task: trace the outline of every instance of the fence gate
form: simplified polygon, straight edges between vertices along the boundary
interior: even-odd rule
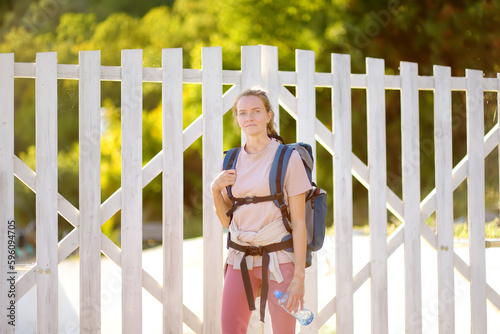
[[[327,252],[334,253],[334,275],[326,286],[318,287],[318,262],[307,271],[306,304],[317,316],[310,326],[301,328],[302,333],[317,333],[333,318],[337,333],[347,334],[356,332],[354,295],[365,283],[370,286],[371,313],[363,316],[370,320],[373,334],[390,333],[388,259],[404,245],[404,309],[406,334],[426,333],[422,301],[422,238],[436,251],[438,264],[437,307],[439,333],[464,333],[456,327],[455,270],[470,282],[470,324],[472,333],[496,333],[500,328],[487,328],[488,301],[494,309],[493,317],[500,317],[500,295],[486,278],[485,217],[485,157],[495,149],[499,150],[500,134],[498,123],[484,135],[484,92],[499,92],[500,78],[484,78],[482,71],[466,70],[466,77],[451,77],[450,67],[434,66],[433,76],[419,76],[417,63],[401,62],[399,75],[385,75],[384,60],[366,58],[366,74],[352,74],[349,55],[331,54],[332,71],[327,73],[315,72],[315,54],[311,51],[296,50],[296,71],[278,71],[278,48],[270,46],[244,46],[242,50],[241,71],[222,69],[222,49],[218,47],[202,48],[202,69],[183,69],[181,49],[163,49],[161,68],[142,67],[142,50],[122,50],[122,66],[101,66],[100,51],[80,51],[78,65],[58,64],[56,52],[38,53],[35,63],[15,63],[13,54],[0,54],[0,252],[2,267],[0,282],[2,312],[0,333],[15,333],[16,303],[36,286],[36,333],[59,333],[61,320],[58,315],[58,284],[62,278],[58,272],[58,264],[79,249],[80,285],[79,333],[97,333],[101,332],[101,253],[121,268],[122,308],[121,333],[141,333],[143,329],[143,288],[162,304],[163,333],[181,333],[185,324],[194,333],[219,333],[223,271],[223,230],[213,211],[209,184],[221,167],[223,146],[223,115],[230,109],[235,98],[242,90],[256,84],[268,88],[274,109],[281,107],[297,121],[297,140],[311,143],[315,153],[317,142],[332,155],[335,237]],[[183,302],[183,153],[201,136],[203,140],[203,248],[203,315],[196,314]],[[79,80],[79,209],[58,193],[57,129],[58,104],[57,79]],[[121,81],[121,188],[103,202],[101,198],[101,130],[100,126],[101,86],[102,81]],[[142,189],[161,173],[163,187],[162,256],[163,280],[157,280],[142,267]],[[36,194],[36,263],[22,275],[13,267],[12,252],[14,241],[14,176]],[[36,172],[14,154],[14,78],[36,81]],[[399,90],[401,98],[402,199],[387,186],[385,90]],[[421,201],[419,121],[419,92],[425,90],[434,92],[435,189]],[[144,81],[162,85],[162,150],[144,166],[142,160],[142,110]],[[353,265],[353,176],[368,189],[370,229],[370,257],[358,272]],[[468,196],[469,264],[456,254],[453,237],[453,192],[466,178]],[[452,162],[451,91],[466,91],[467,155],[454,167]],[[352,89],[366,89],[368,143],[368,164],[352,153]],[[183,85],[187,83],[202,84],[202,115],[183,129]],[[331,89],[333,129],[316,118],[316,91],[318,87]],[[121,248],[101,232],[101,226],[120,210],[121,217]],[[63,216],[74,228],[63,240],[58,240],[58,215]],[[387,209],[403,223],[396,231],[387,236]],[[334,297],[322,307],[318,303],[318,294],[335,289]],[[437,221],[437,234],[424,222],[435,212]],[[250,331],[260,332],[260,326],[252,323]],[[295,86],[294,95],[285,86]],[[232,86],[223,93],[223,84]]]

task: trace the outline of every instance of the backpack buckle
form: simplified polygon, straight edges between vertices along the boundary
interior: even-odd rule
[[[287,213],[288,211],[287,205],[284,203],[280,205],[279,208],[280,209],[282,213]]]
[[[247,246],[246,250],[245,254],[246,253],[251,256],[262,256],[262,247],[254,246]]]
[[[254,202],[254,198],[252,197],[248,197],[248,196],[244,198],[244,204],[250,204]]]

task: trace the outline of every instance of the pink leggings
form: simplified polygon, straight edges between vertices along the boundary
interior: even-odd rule
[[[248,306],[247,299],[240,270],[233,269],[233,265],[228,265],[224,283],[222,306],[222,334],[246,334],[251,314]],[[267,304],[271,318],[272,329],[274,334],[286,334],[295,333],[296,319],[288,313],[277,304],[277,299],[274,295],[274,290],[286,291],[293,277],[294,265],[291,261],[290,263],[280,264],[280,269],[284,279],[280,284],[273,280],[269,280],[269,288]],[[255,267],[249,271],[249,274],[254,296],[259,294],[262,281],[262,267]]]

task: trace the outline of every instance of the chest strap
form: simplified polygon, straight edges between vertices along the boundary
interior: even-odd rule
[[[260,318],[261,322],[264,322],[265,310],[268,292],[268,273],[270,258],[269,253],[293,247],[293,239],[289,239],[285,241],[264,246],[243,246],[234,242],[230,239],[230,235],[228,235],[227,246],[244,253],[244,255],[240,263],[241,272],[247,298],[248,306],[251,311],[255,310],[255,299],[253,295],[246,259],[247,256],[262,256],[262,283],[261,290],[260,313]]]
[[[225,214],[229,217],[233,217],[232,216],[234,212],[239,206],[244,205],[253,204],[262,202],[278,200],[284,196],[280,192],[280,194],[264,196],[244,197],[241,198],[233,197],[230,191],[228,191],[228,193],[229,197],[232,202],[232,206],[231,209]]]

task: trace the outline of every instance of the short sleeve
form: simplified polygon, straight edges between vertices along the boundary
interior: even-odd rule
[[[288,197],[296,196],[305,192],[311,189],[311,183],[308,177],[300,155],[297,151],[293,151],[288,164],[287,171],[285,177],[285,191]]]

